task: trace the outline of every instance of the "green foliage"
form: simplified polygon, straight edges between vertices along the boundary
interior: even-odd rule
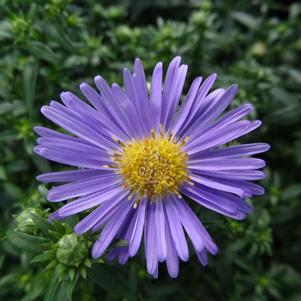
[[[60,0],[42,1],[0,0],[0,195],[0,300],[36,300],[197,300],[279,300],[296,301],[301,299],[301,266],[300,262],[301,242],[301,193],[300,176],[301,154],[301,73],[300,68],[301,46],[300,26],[301,22],[301,4],[297,1],[196,1],[173,0],[128,1],[113,5],[94,0],[82,1]],[[170,280],[164,268],[160,269],[159,281],[146,274],[143,253],[124,266],[91,260],[90,247],[96,236],[76,236],[71,232],[76,220],[72,218],[62,223],[47,221],[48,214],[59,206],[45,201],[46,187],[35,180],[36,175],[50,170],[49,163],[34,155],[32,149],[35,143],[32,127],[39,124],[51,126],[39,113],[39,108],[54,98],[58,98],[61,91],[70,90],[78,94],[78,85],[83,81],[91,83],[94,76],[100,74],[110,82],[121,82],[121,67],[130,67],[135,57],[141,58],[149,75],[156,62],[161,61],[166,64],[176,54],[181,55],[185,63],[189,64],[189,82],[197,75],[219,74],[218,87],[235,82],[241,87],[234,105],[248,101],[255,105],[256,110],[253,116],[262,119],[264,123],[260,130],[244,139],[271,143],[273,149],[262,157],[267,160],[266,196],[253,199],[255,210],[246,221],[238,222],[225,218],[196,206],[195,210],[220,247],[220,253],[210,260],[208,268],[202,268],[193,254],[188,263],[182,264],[179,279]],[[52,168],[58,170],[61,166],[53,164]]]

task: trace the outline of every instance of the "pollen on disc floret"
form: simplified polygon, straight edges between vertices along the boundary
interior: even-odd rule
[[[116,156],[113,157],[118,166],[120,174],[124,177],[124,186],[132,191],[130,192],[137,194],[139,198],[147,197],[154,202],[157,197],[163,196],[169,193],[177,193],[181,183],[189,180],[186,162],[187,162],[187,155],[182,149],[183,141],[177,143],[172,134],[168,135],[164,135],[161,130],[157,136],[152,129],[152,135],[143,139],[138,140],[134,140],[122,145],[123,151]]]

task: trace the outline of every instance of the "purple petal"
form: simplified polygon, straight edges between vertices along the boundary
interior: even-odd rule
[[[167,223],[166,224],[165,226],[166,230],[166,238],[167,252],[166,263],[168,272],[170,276],[170,277],[175,278],[178,276],[179,270],[179,260],[176,249],[175,248],[174,243],[172,239],[170,229]]]
[[[133,203],[129,201],[123,201],[122,204],[116,211],[109,221],[105,226],[99,238],[95,242],[92,250],[92,254],[93,258],[98,258],[104,253],[106,249],[111,243],[115,238],[116,235],[126,218],[129,212],[133,205]]]
[[[220,196],[219,195],[214,193],[213,189],[211,193],[210,190],[205,190],[205,188],[194,186],[189,186],[187,185],[181,189],[181,192],[197,202],[203,206],[223,214],[232,214],[232,215],[236,213],[238,209],[238,205],[237,201],[234,201],[238,198],[233,199],[230,194],[228,198]]]
[[[91,126],[97,131],[101,133],[104,137],[109,137],[113,134],[123,139],[127,137],[122,130],[110,116],[105,112],[101,112],[94,109],[79,98],[75,95],[69,92],[66,93],[61,93],[61,97],[65,105],[76,114],[78,117],[83,119]],[[103,101],[105,110],[108,106]],[[81,87],[86,87],[87,84],[82,84]]]
[[[70,112],[70,114],[66,114],[66,113],[50,107],[44,106],[41,110],[44,115],[49,119],[66,130],[73,134],[78,136],[91,143],[97,146],[105,149],[109,149],[109,146],[113,147],[115,146],[112,142],[110,143],[102,136],[82,121],[75,117],[75,115]]]
[[[172,95],[175,88],[175,84],[179,67],[180,66],[181,58],[177,56],[171,62],[168,67],[164,84],[163,94],[162,99],[161,118],[161,122],[164,128],[166,125],[167,120],[169,113],[169,109],[171,105],[172,99]]]
[[[163,69],[162,62],[159,62],[154,69],[151,82],[150,93],[150,105],[151,111],[150,113],[152,117],[152,128],[154,128],[157,132],[159,129],[160,121],[161,117],[162,97],[162,83]]]
[[[169,106],[167,110],[167,113],[166,130],[169,133],[174,119],[175,112],[181,96],[182,94],[182,90],[184,86],[186,76],[188,68],[188,66],[186,65],[181,65],[178,70],[177,72],[173,90],[169,97],[170,97],[170,101]]]
[[[105,113],[105,104],[99,93],[88,84],[86,83],[81,83],[80,85],[80,89],[82,93],[93,106],[95,109],[103,113]]]
[[[127,95],[132,101],[136,111],[141,129],[143,133],[143,135],[148,135],[149,133],[149,129],[145,123],[144,121],[145,119],[144,113],[140,108],[144,105],[139,97],[135,88],[135,80],[131,74],[128,69],[125,68],[123,74],[123,82],[124,80],[125,91]]]
[[[145,215],[147,203],[147,199],[143,199],[140,203],[137,209],[136,208],[137,213],[133,230],[132,235],[129,242],[129,253],[131,257],[135,256],[140,246],[143,230],[145,222]]]
[[[123,191],[122,190],[118,196],[118,197],[113,198],[110,200],[106,201],[98,207],[78,223],[74,228],[74,232],[79,235],[83,234],[89,230],[97,224],[103,221],[108,215],[112,215],[122,204],[123,202],[127,202],[128,200],[126,198],[128,194],[127,192]]]
[[[105,80],[100,76],[96,76],[98,77],[95,77],[95,83],[97,87],[101,92],[103,97],[107,100],[109,104],[107,107],[110,112],[110,113],[115,121],[123,131],[127,137],[127,138],[131,138],[129,134],[128,133],[131,128],[130,120],[125,111],[121,104],[116,98],[112,90]]]
[[[167,251],[166,243],[165,230],[165,214],[163,205],[162,200],[157,200],[155,206],[155,227],[156,231],[157,249],[158,258],[160,262],[162,262],[166,259]]]
[[[197,155],[190,158],[189,162],[197,163],[201,161],[203,162],[204,160],[209,161],[215,161],[218,159],[226,159],[252,155],[264,152],[269,150],[270,148],[271,147],[267,144],[263,143],[253,143],[249,144],[244,144],[227,147],[219,149],[212,150],[208,150],[208,151]]]
[[[204,249],[204,242],[201,231],[197,225],[191,221],[191,215],[194,215],[194,213],[183,206],[184,201],[180,199],[173,196],[172,198],[172,202],[171,203],[174,208],[178,218],[180,219],[182,224],[184,228],[191,240],[193,245],[196,250],[201,251]]]
[[[211,178],[225,179],[232,180],[260,180],[265,178],[265,173],[261,171],[255,170],[229,170],[225,171],[213,171],[215,172],[207,171],[197,172],[197,174]]]
[[[105,161],[95,160],[83,156],[79,157],[79,156],[73,153],[67,152],[68,151],[63,152],[56,150],[45,148],[40,146],[36,146],[33,150],[37,154],[42,157],[55,162],[61,163],[66,165],[70,165],[79,167],[92,169],[97,170],[102,170],[103,168],[101,167]]]
[[[99,191],[103,189],[109,185],[120,183],[121,180],[119,176],[113,175],[107,175],[97,176],[74,182],[54,187],[49,190],[47,197],[48,201],[53,202],[57,202],[84,195]]]
[[[261,159],[253,158],[240,158],[236,159],[221,159],[217,161],[213,161],[209,162],[205,160],[203,162],[201,159],[196,162],[189,162],[188,165],[188,169],[194,171],[210,171],[233,170],[244,170],[259,169],[264,167],[265,165],[265,161]]]
[[[229,125],[215,131],[210,131],[206,133],[200,137],[194,140],[187,142],[183,149],[189,154],[199,153],[210,148],[227,143],[245,134],[249,130],[251,126],[251,122],[244,120],[246,121],[240,121]]]
[[[181,216],[185,222],[190,224],[190,227],[194,229],[193,233],[194,233],[193,237],[191,239],[195,248],[196,252],[202,252],[203,249],[197,248],[198,244],[193,242],[193,240],[192,239],[194,238],[196,240],[196,236],[199,236],[202,240],[206,249],[213,255],[217,255],[218,249],[215,243],[213,242],[211,237],[197,217],[188,205],[183,200],[179,199],[178,198],[178,202],[176,202],[179,212]]]
[[[182,136],[191,125],[198,117],[198,112],[204,102],[204,100],[209,91],[213,85],[216,79],[217,75],[215,74],[211,74],[203,83],[199,89],[197,96],[195,98],[189,113],[185,121],[182,125],[181,128],[178,133],[177,136]]]
[[[104,202],[120,194],[120,189],[119,185],[113,185],[107,187],[101,191],[99,192],[90,194],[83,197],[81,197],[65,205],[58,210],[58,217],[62,217],[61,218],[70,216],[99,205]]]
[[[52,149],[52,150],[68,154],[72,156],[76,156],[83,157],[88,160],[90,159],[93,162],[98,162],[98,166],[106,164],[111,164],[112,162],[109,157],[107,153],[103,150],[99,148],[92,145],[88,145],[84,143],[83,144],[79,138],[78,141],[69,141],[62,138],[42,137],[37,139],[37,143],[44,148]]]
[[[67,170],[69,171],[53,172],[45,173],[37,176],[37,180],[41,181],[42,182],[71,182],[85,179],[88,177],[100,176],[104,174],[106,174],[110,172],[110,170],[106,168],[106,169],[95,170],[89,169]]]
[[[156,239],[156,233],[154,228],[155,222],[155,206],[153,203],[152,205],[148,205],[147,212],[144,237],[145,249],[145,253],[147,264],[147,269],[150,274],[154,274],[156,271],[158,264],[157,246]]]
[[[200,252],[196,252],[198,258],[202,265],[206,266],[208,263],[208,257],[205,250],[204,250]]]
[[[231,184],[225,184],[221,182],[221,179],[212,179],[208,177],[203,177],[199,175],[195,174],[192,174],[191,176],[191,180],[195,182],[211,188],[215,189],[232,193],[237,195],[242,198],[243,196],[244,198],[244,191],[238,188],[233,187]]]
[[[189,114],[198,92],[202,79],[202,77],[197,77],[193,82],[185,99],[183,104],[180,108],[175,120],[173,128],[175,135],[177,135],[178,131],[181,130],[181,129],[183,125],[189,117]]]
[[[139,138],[143,137],[143,133],[141,130],[141,126],[137,112],[133,103],[126,94],[117,83],[112,85],[112,90],[116,98],[121,109],[127,117],[128,120],[127,125],[127,130],[132,138]]]
[[[182,188],[182,193],[186,195],[198,203],[207,208],[219,213],[230,217],[236,219],[241,219],[245,218],[247,213],[251,212],[251,207],[241,199],[231,194],[217,191],[213,189],[202,186],[188,187]]]
[[[253,110],[253,106],[249,104],[246,104],[236,108],[225,114],[218,120],[214,123],[205,125],[201,128],[202,127],[198,127],[198,129],[193,132],[194,136],[198,136],[202,134],[207,131],[211,130],[215,128],[220,128],[240,120],[241,119],[247,115]]]
[[[178,218],[173,205],[172,204],[173,201],[168,198],[165,198],[164,201],[165,210],[171,235],[176,248],[177,252],[179,256],[183,261],[187,261],[189,257],[189,253],[187,243],[183,229],[179,218]]]
[[[227,107],[232,101],[234,97],[237,92],[237,85],[232,85],[219,96],[212,101],[204,111],[194,122],[187,131],[185,135],[189,135],[192,138],[200,136],[204,129],[205,128],[224,111]]]

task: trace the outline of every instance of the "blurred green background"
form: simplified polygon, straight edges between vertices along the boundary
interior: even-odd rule
[[[247,300],[276,300],[301,301],[301,185],[300,181],[301,149],[301,1],[239,1],[235,0],[217,1],[156,0],[138,1],[76,1],[62,0],[42,1],[0,0],[0,230],[0,300],[85,300]],[[47,224],[47,216],[57,205],[45,202],[46,187],[34,180],[37,174],[50,170],[49,163],[32,154],[36,138],[31,128],[35,125],[53,126],[46,119],[42,119],[39,108],[53,99],[57,99],[61,91],[70,90],[78,93],[78,86],[83,80],[92,84],[94,75],[101,74],[110,82],[121,82],[121,69],[126,66],[130,67],[136,57],[141,57],[149,76],[156,62],[160,60],[166,64],[176,55],[181,55],[185,63],[189,65],[189,75],[185,90],[195,76],[216,72],[220,75],[215,87],[238,83],[240,90],[233,106],[249,101],[257,108],[252,117],[262,119],[264,123],[261,129],[242,140],[250,142],[258,141],[270,143],[272,147],[270,152],[262,156],[267,162],[267,177],[263,184],[268,192],[265,196],[253,199],[255,210],[246,221],[237,222],[196,206],[195,210],[219,246],[221,251],[215,258],[211,257],[208,267],[202,268],[193,254],[188,263],[181,264],[179,277],[175,280],[169,279],[164,266],[160,270],[159,280],[154,280],[146,274],[143,252],[125,266],[92,261],[88,250],[94,237],[86,236],[79,238],[72,234],[73,218],[63,223]],[[51,170],[63,169],[59,165],[51,164]]]

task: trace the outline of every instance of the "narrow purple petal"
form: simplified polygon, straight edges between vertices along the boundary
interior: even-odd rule
[[[198,258],[202,265],[206,266],[208,263],[208,257],[205,250],[204,250],[200,252],[196,252]]]
[[[78,117],[84,118],[84,120],[88,121],[89,125],[94,127],[94,130],[101,131],[102,135],[109,136],[109,137],[113,134],[121,138],[125,138],[126,137],[124,133],[116,123],[115,120],[110,117],[106,111],[104,112],[98,111],[94,109],[75,95],[72,93],[68,92],[63,94],[62,92],[61,97],[65,105],[70,109],[77,114]],[[108,105],[102,98],[103,108],[107,109]],[[88,86],[86,83],[81,85],[82,88]]]
[[[143,132],[141,130],[141,126],[137,112],[133,103],[129,98],[127,95],[121,88],[118,84],[113,84],[112,86],[112,90],[118,102],[118,104],[123,112],[127,119],[127,130],[130,136],[134,138],[140,138],[143,136]]]
[[[115,121],[123,131],[128,138],[131,138],[128,133],[131,128],[130,120],[121,104],[116,98],[112,90],[105,80],[100,76],[96,76],[98,77],[95,77],[95,83],[97,87],[101,92],[103,97],[106,98],[109,103],[108,109],[113,117]]]
[[[151,126],[150,122],[150,118],[149,109],[150,111],[149,103],[146,78],[144,71],[144,69],[142,63],[140,59],[136,58],[134,64],[134,73],[132,77],[135,84],[135,93],[140,105],[139,109],[141,113],[148,133],[149,133],[151,128],[149,127]]]
[[[95,242],[92,250],[92,254],[93,258],[98,258],[104,253],[106,249],[111,243],[114,239],[116,235],[126,218],[129,212],[133,205],[133,203],[129,201],[124,201],[122,204],[116,211],[109,221],[105,226],[99,238]]]
[[[195,182],[203,185],[212,188],[223,191],[229,192],[237,195],[242,198],[244,195],[244,191],[241,189],[234,187],[230,184],[228,185],[221,182],[221,179],[212,179],[208,177],[203,177],[199,175],[195,174],[192,174],[191,176],[191,180]]]
[[[207,149],[223,144],[227,143],[245,134],[250,128],[252,124],[246,120],[244,121],[240,121],[229,125],[215,131],[209,132],[194,140],[190,141],[185,145],[183,149],[190,155],[191,154],[198,153]]]
[[[37,180],[41,181],[42,182],[71,182],[85,179],[89,177],[100,176],[104,174],[107,174],[111,172],[110,170],[106,168],[98,170],[86,169],[69,170],[67,171],[45,173],[37,176]]]
[[[165,214],[162,200],[157,200],[155,206],[155,228],[156,232],[157,248],[158,258],[160,262],[162,262],[166,259],[167,251],[166,243],[165,230]]]
[[[121,195],[120,196],[105,202],[98,207],[78,223],[77,224],[74,228],[74,232],[78,235],[80,235],[88,231],[97,224],[98,224],[104,220],[109,214],[112,215],[122,204],[122,202],[126,202],[126,193],[124,192],[119,194]]]
[[[98,166],[106,164],[111,164],[112,162],[108,155],[106,151],[92,145],[87,145],[86,143],[82,143],[80,139],[77,139],[77,141],[69,141],[62,138],[42,137],[37,139],[37,142],[40,146],[57,151],[71,155],[80,157],[83,156],[88,160],[89,159],[93,162],[98,162]]]
[[[44,106],[41,110],[44,115],[49,119],[66,130],[73,134],[86,140],[95,145],[108,150],[110,145],[115,146],[112,142],[108,144],[108,140],[106,139],[97,132],[82,121],[77,118],[72,114],[67,114],[54,108]]]
[[[55,162],[61,163],[66,165],[70,165],[79,167],[92,169],[97,170],[102,170],[103,168],[101,167],[105,161],[96,160],[87,158],[83,156],[79,157],[78,155],[66,151],[64,152],[57,150],[50,149],[39,146],[35,146],[33,150],[37,154],[42,157]]]
[[[145,242],[145,253],[147,265],[147,269],[150,274],[154,274],[156,271],[158,264],[157,244],[156,241],[156,233],[154,228],[155,222],[155,206],[153,203],[152,205],[148,205],[147,212],[146,224],[144,229],[145,229],[144,237],[145,239],[144,244]]]
[[[175,250],[174,242],[173,242],[171,234],[170,229],[167,223],[166,224],[165,226],[166,230],[166,238],[167,252],[166,263],[168,272],[170,276],[170,277],[175,278],[178,276],[179,270],[179,260],[176,249]]]
[[[152,76],[150,91],[150,113],[152,117],[152,126],[157,132],[159,129],[160,121],[161,117],[162,97],[162,85],[163,69],[162,62],[159,62],[155,67]]]
[[[205,190],[205,188],[194,186],[189,186],[187,185],[181,189],[182,193],[186,195],[194,200],[203,206],[223,214],[224,212],[228,214],[234,214],[237,212],[238,208],[238,204],[235,197],[234,201],[230,194],[228,198],[220,196],[219,195],[214,193],[214,191],[210,192],[210,190]]]
[[[218,251],[218,249],[215,243],[213,242],[211,237],[197,217],[191,209],[187,203],[179,199],[180,200],[176,203],[180,212],[181,212],[183,219],[187,219],[191,223],[191,227],[195,228],[196,233],[198,233],[197,235],[201,237],[205,247],[212,255],[216,255]],[[202,252],[202,249],[196,248],[197,244],[194,244],[194,249],[195,247],[196,252]]]
[[[213,171],[215,172],[207,171],[197,172],[197,174],[211,178],[225,179],[232,180],[260,180],[265,178],[265,173],[261,171],[255,170],[229,170],[225,171]]]
[[[99,192],[93,193],[77,199],[65,205],[58,210],[58,217],[65,217],[70,216],[99,205],[104,202],[120,194],[120,189],[119,185],[112,185],[105,188]]]
[[[166,125],[167,120],[169,113],[169,109],[171,105],[172,99],[172,95],[175,88],[175,84],[179,67],[180,66],[181,58],[177,56],[171,62],[168,67],[164,84],[163,94],[162,99],[161,118],[161,122],[164,128]]]
[[[145,135],[149,134],[149,130],[147,126],[144,122],[144,112],[140,109],[143,105],[141,102],[141,100],[138,95],[136,90],[135,89],[135,81],[132,76],[128,69],[125,68],[123,74],[123,78],[125,89],[126,94],[128,95],[129,99],[131,99],[135,108],[135,110],[137,114],[140,126],[143,133]]]
[[[199,89],[197,96],[195,97],[191,108],[189,114],[186,119],[184,123],[182,125],[180,130],[177,135],[178,136],[179,136],[183,135],[193,122],[194,120],[198,118],[198,112],[202,106],[203,103],[205,98],[209,91],[212,87],[216,79],[217,75],[215,74],[211,74],[203,83]]]
[[[81,83],[80,85],[80,89],[82,93],[86,98],[93,106],[95,109],[103,113],[105,112],[105,104],[99,93],[88,84],[86,83]]]
[[[137,252],[139,249],[143,232],[145,221],[146,209],[148,200],[144,198],[140,203],[137,209],[136,208],[137,213],[134,226],[132,235],[129,242],[129,253],[131,257],[135,256]]]
[[[170,132],[171,127],[174,119],[175,112],[181,96],[182,94],[182,90],[184,86],[186,76],[188,68],[188,66],[186,65],[181,65],[178,70],[176,76],[174,87],[169,97],[170,97],[170,101],[169,106],[167,110],[167,114],[166,127],[166,132]]]
[[[212,121],[216,119],[229,105],[232,101],[237,92],[237,85],[232,85],[227,89],[220,95],[212,101],[204,111],[194,122],[187,131],[185,135],[189,135],[192,138],[197,137],[203,133],[204,131]]]
[[[217,161],[211,161],[209,162],[205,160],[203,162],[201,159],[196,162],[189,162],[188,165],[188,169],[194,171],[210,171],[233,170],[244,170],[259,169],[264,167],[265,165],[265,161],[261,159],[253,158],[240,158],[236,159],[221,159]]]
[[[99,191],[108,186],[109,185],[120,183],[121,181],[120,177],[113,174],[111,175],[105,175],[88,178],[84,180],[80,180],[75,182],[62,185],[51,188],[48,192],[47,199],[51,202],[57,202],[84,195]]]
[[[189,254],[187,242],[185,236],[182,225],[179,218],[178,219],[174,206],[170,202],[174,202],[168,198],[164,198],[164,205],[167,218],[169,227],[173,241],[175,245],[178,255],[183,261],[187,261],[189,257]]]
[[[205,160],[208,161],[215,161],[221,159],[226,159],[252,155],[268,151],[270,148],[269,144],[263,143],[253,143],[249,144],[246,144],[236,145],[219,149],[209,150],[200,154],[197,155],[190,158],[189,162],[198,163]]]
[[[171,204],[175,209],[176,215],[177,213],[177,218],[179,218],[193,245],[196,250],[201,251],[204,249],[204,241],[202,235],[202,234],[199,228],[196,224],[191,222],[191,217],[194,213],[185,207],[183,205],[184,201],[180,199],[173,196]]]
[[[189,114],[198,92],[202,79],[202,77],[197,77],[193,82],[182,105],[181,106],[175,120],[173,127],[174,134],[177,135],[178,132],[189,117]]]

